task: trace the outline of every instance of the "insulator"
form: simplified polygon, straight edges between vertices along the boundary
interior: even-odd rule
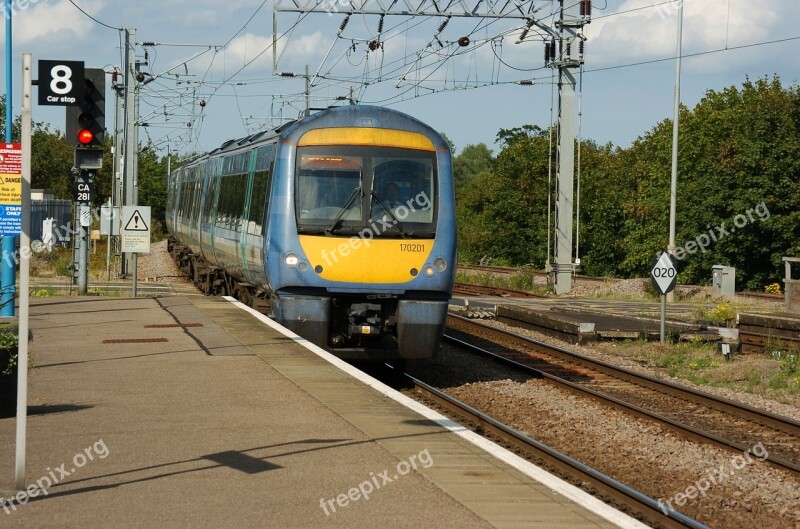
[[[282,77],[295,77],[295,74],[291,72],[281,72],[279,75]]]
[[[441,33],[446,27],[449,23],[450,19],[450,17],[447,17],[440,25],[437,30],[437,33]]]
[[[579,55],[583,56],[585,51],[585,43],[582,39],[579,43]]]
[[[146,41],[142,43],[142,45],[143,47],[148,46],[155,46],[155,42],[151,41]]]
[[[591,0],[581,0],[580,11],[581,16],[589,17],[591,16],[592,8],[592,4]]]
[[[368,43],[368,48],[372,51],[376,51],[380,46],[380,41],[378,40],[373,40]]]
[[[444,46],[440,39],[438,37],[434,37],[437,43],[439,44],[440,48],[443,48]]]
[[[550,60],[553,61],[556,59],[556,42],[554,37],[551,41],[550,50]]]
[[[349,21],[350,15],[348,14],[345,18],[340,25],[339,30],[340,33],[345,29]]]
[[[384,24],[384,15],[381,15],[378,26],[378,34],[380,35],[382,33]]]
[[[204,108],[206,106],[206,102],[205,100],[201,100],[199,104],[201,108]]]
[[[460,38],[459,37],[458,42],[459,46],[464,47],[466,47],[470,44],[470,40],[468,36],[464,36]]]
[[[531,80],[522,80],[517,82],[518,85],[527,86],[531,86],[535,83]]]
[[[518,42],[522,42],[526,37],[529,31],[529,29],[528,28],[524,28],[518,40]]]
[[[551,59],[551,45],[548,41],[548,43],[545,43],[545,50],[544,55],[545,63],[549,62]]]

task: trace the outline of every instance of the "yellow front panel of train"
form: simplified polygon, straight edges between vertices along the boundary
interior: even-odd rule
[[[417,132],[404,131],[391,129],[371,128],[339,127],[341,128],[329,128],[310,130],[301,137],[297,147],[310,146],[341,145],[359,145],[393,147],[430,151],[435,151],[435,147],[429,138]]]
[[[322,271],[316,273],[322,278],[330,281],[368,283],[405,283],[424,273],[423,268],[433,248],[434,239],[411,240],[407,239],[363,239],[357,236],[347,238],[305,235],[300,235],[299,239],[301,246],[313,269]]]

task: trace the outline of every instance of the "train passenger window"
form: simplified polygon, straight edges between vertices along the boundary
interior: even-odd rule
[[[248,232],[255,235],[262,235],[263,229],[271,184],[271,175],[275,161],[276,149],[276,144],[258,147],[256,155],[256,163],[251,201],[249,215]]]

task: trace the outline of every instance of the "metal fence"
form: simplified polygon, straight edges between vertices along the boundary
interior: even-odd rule
[[[54,199],[50,200],[31,200],[31,241],[42,240],[43,232],[43,221],[48,218],[54,218],[56,221],[56,232],[57,230],[56,244],[66,245],[71,241],[72,227],[72,201],[60,199]]]

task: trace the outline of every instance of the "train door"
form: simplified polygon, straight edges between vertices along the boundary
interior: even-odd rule
[[[253,149],[248,155],[247,166],[247,183],[245,187],[246,191],[239,234],[238,259],[241,264],[242,272],[248,283],[255,284],[250,270],[248,253],[251,245],[248,239],[249,230],[248,229],[250,218],[251,207],[256,159],[257,150]]]
[[[204,260],[209,263],[216,263],[214,248],[214,226],[217,215],[217,211],[220,179],[220,169],[222,158],[218,159],[213,159],[209,162],[207,182],[205,190],[200,225],[200,245],[203,255]]]

